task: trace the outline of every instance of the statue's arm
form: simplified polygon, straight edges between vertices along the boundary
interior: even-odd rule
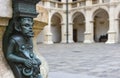
[[[41,65],[41,61],[34,53],[34,57],[38,64],[39,65]]]
[[[16,46],[15,41],[16,40],[11,39],[8,45],[8,48],[6,53],[6,57],[9,61],[13,62],[24,63],[25,61],[25,59],[14,54],[14,52],[13,52],[16,47],[14,46]]]

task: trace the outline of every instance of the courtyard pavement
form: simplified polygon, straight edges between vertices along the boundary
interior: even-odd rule
[[[48,63],[49,65],[50,72],[48,78],[120,78],[120,44],[111,44],[97,43],[89,44],[77,43],[74,43],[70,44],[54,44],[50,45],[42,44],[38,44],[38,48]]]

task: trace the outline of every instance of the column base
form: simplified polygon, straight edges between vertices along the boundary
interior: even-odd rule
[[[68,40],[68,43],[74,43],[74,41],[72,40]],[[62,43],[67,43],[67,41],[65,40],[63,41],[60,42]]]
[[[43,42],[43,44],[53,44],[53,42],[51,41],[47,41],[49,42]]]
[[[108,42],[107,40],[106,44],[112,44],[117,43],[116,38],[116,32],[108,32]]]
[[[83,43],[94,43],[93,36],[93,34],[91,33],[85,33],[85,39]]]
[[[94,43],[94,41],[86,40],[82,43]]]
[[[44,38],[44,40],[43,44],[53,44],[52,37],[52,33],[47,33]]]
[[[74,41],[73,40],[69,40],[69,43],[74,43]]]
[[[113,41],[109,41],[105,42],[105,44],[115,44],[117,42]]]
[[[59,43],[66,43],[66,41],[62,41]]]

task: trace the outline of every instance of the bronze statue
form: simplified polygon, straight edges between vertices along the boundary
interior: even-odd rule
[[[8,42],[7,42],[8,44],[6,48],[6,52],[5,55],[7,59],[9,64],[13,71],[16,77],[17,78],[42,78],[40,74],[40,70],[39,66],[41,65],[41,61],[37,58],[33,52],[33,45],[32,41],[33,33],[32,29],[33,23],[33,19],[31,18],[26,17],[22,17],[18,18],[18,20],[16,24],[12,24],[15,25],[10,27],[13,27],[12,31],[15,31],[10,33],[12,34],[8,34],[10,35],[8,38]],[[11,31],[12,30],[7,30],[7,31]],[[13,23],[12,21],[14,20],[12,20],[11,23]]]
[[[37,58],[33,52],[33,46],[32,37],[34,36],[32,28],[33,28],[33,17],[37,16],[37,14],[34,9],[36,8],[32,6],[34,5],[39,1],[37,0],[13,0],[13,18],[9,21],[9,25],[8,25],[4,34],[3,41],[3,51],[7,61],[11,68],[16,78],[42,78],[40,71],[40,69],[41,61]],[[26,6],[20,6],[21,5],[25,4],[24,5]],[[24,10],[26,9],[30,9],[30,10]],[[30,11],[31,10],[32,10],[32,12]],[[19,6],[17,6],[18,4]],[[32,4],[33,2],[33,5]],[[29,7],[30,6],[32,7]],[[24,8],[25,7],[27,8]]]

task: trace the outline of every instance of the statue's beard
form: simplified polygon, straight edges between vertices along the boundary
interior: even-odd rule
[[[34,33],[32,32],[28,32],[24,34],[28,37],[34,37]]]

